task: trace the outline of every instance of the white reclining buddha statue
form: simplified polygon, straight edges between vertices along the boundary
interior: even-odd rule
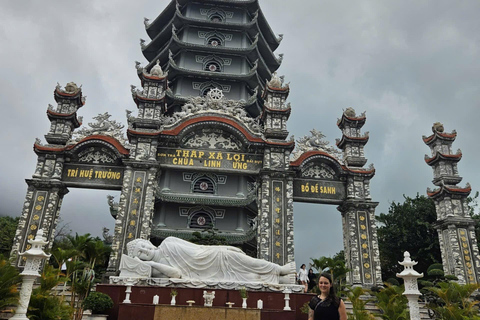
[[[291,262],[283,266],[260,259],[253,258],[247,255],[241,250],[232,246],[215,246],[199,245],[174,237],[167,237],[157,248],[149,240],[135,239],[127,244],[128,256],[123,255],[120,269],[124,275],[142,274],[154,278],[179,278],[187,280],[194,280],[224,282],[250,282],[276,284],[292,284],[294,280],[295,263]]]

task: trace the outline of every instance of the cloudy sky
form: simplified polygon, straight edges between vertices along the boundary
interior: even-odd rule
[[[480,1],[421,1],[320,1],[262,0],[261,6],[273,30],[284,35],[284,40],[276,52],[285,54],[279,73],[284,75],[291,88],[290,101],[293,109],[288,128],[297,139],[315,128],[323,132],[332,145],[341,134],[335,123],[345,108],[352,107],[359,112],[366,111],[367,121],[363,131],[370,131],[370,139],[365,149],[366,156],[376,169],[376,175],[371,183],[373,201],[380,202],[376,213],[387,212],[391,201],[403,201],[403,195],[414,196],[432,186],[432,171],[422,159],[429,149],[422,141],[422,135],[430,135],[433,122],[443,122],[448,133],[455,128],[459,134],[453,148],[462,150],[463,158],[459,165],[460,175],[476,190],[480,190],[480,174],[477,163],[480,156],[478,141],[480,84]],[[32,148],[36,136],[43,139],[49,128],[46,112],[48,104],[54,104],[53,91],[58,81],[62,86],[71,81],[81,84],[88,103],[78,112],[87,124],[98,113],[109,112],[115,120],[126,123],[125,109],[136,109],[130,93],[130,85],[139,85],[134,64],[135,59],[145,64],[139,45],[139,38],[148,39],[144,29],[143,17],[153,19],[166,7],[167,1],[136,0],[66,1],[24,1],[3,1],[0,7],[0,81],[2,118],[0,215],[20,216],[26,190],[25,180],[33,174],[37,158]],[[343,248],[340,214],[334,206],[295,204],[296,259],[298,264],[310,262],[310,257],[331,256]],[[119,192],[93,191],[71,188],[64,201],[61,216],[74,232],[100,235],[103,225],[113,230],[114,221],[109,214],[105,195]]]

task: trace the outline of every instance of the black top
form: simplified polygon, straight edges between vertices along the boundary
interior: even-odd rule
[[[321,300],[316,296],[311,299],[309,306],[314,312],[314,320],[339,320],[340,318],[338,309],[340,305],[331,300]]]

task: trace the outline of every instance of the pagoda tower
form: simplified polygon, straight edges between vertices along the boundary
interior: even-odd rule
[[[168,71],[169,88],[166,92],[167,100],[166,112],[170,114],[180,110],[181,106],[192,96],[205,96],[212,88],[221,89],[226,99],[244,101],[246,112],[256,118],[262,111],[261,95],[267,80],[271,78],[273,72],[279,68],[283,55],[275,56],[274,52],[280,44],[282,36],[276,36],[269,26],[260,8],[257,0],[239,1],[240,0],[228,1],[211,0],[199,1],[180,0],[172,1],[154,21],[145,20],[146,31],[151,40],[148,44],[141,40],[142,53],[150,63],[145,67],[148,71],[158,62],[162,69]]]
[[[282,38],[273,34],[256,0],[227,2],[218,0],[196,1],[181,0],[170,2],[161,14],[151,22],[145,18],[146,31],[151,41],[147,44],[141,39],[141,49],[148,63],[144,68],[137,62],[137,72],[141,82],[141,89],[132,85],[132,95],[139,113],[127,112],[128,122],[127,134],[130,144],[130,159],[123,161],[127,166],[124,177],[129,180],[122,189],[119,203],[115,204],[115,216],[116,222],[109,269],[113,271],[117,268],[122,250],[129,241],[136,238],[151,239],[156,245],[169,235],[191,240],[193,232],[216,228],[230,244],[241,246],[248,255],[261,257],[283,264],[293,259],[293,209],[289,209],[290,218],[281,219],[281,246],[275,260],[271,247],[263,256],[257,249],[257,240],[261,224],[257,216],[261,182],[258,175],[266,148],[262,135],[262,120],[272,127],[267,135],[275,146],[280,141],[282,171],[287,170],[288,156],[294,145],[293,141],[287,142],[286,122],[290,113],[285,103],[288,89],[274,72],[279,68],[282,58],[273,55]],[[270,107],[264,109],[264,99]]]
[[[458,135],[454,129],[451,133],[444,132],[444,126],[440,123],[435,123],[432,128],[433,134],[428,137],[423,136],[423,141],[430,147],[432,156],[425,156],[425,161],[434,171],[433,184],[438,187],[434,190],[427,189],[427,194],[435,203],[437,215],[437,221],[435,225],[439,236],[443,266],[445,274],[457,276],[459,283],[478,283],[480,279],[479,275],[480,267],[479,251],[475,234],[475,223],[469,214],[467,200],[472,188],[468,184],[463,188],[456,185],[463,179],[458,175],[457,163],[461,160],[462,154],[460,148],[455,155],[452,151],[452,145]]]
[[[346,178],[346,200],[338,208],[342,215],[343,237],[345,252],[345,258],[347,262],[347,268],[351,270],[347,275],[347,281],[353,285],[382,284],[379,249],[375,219],[375,212],[378,202],[373,202],[370,193],[370,181],[376,173],[372,163],[368,168],[363,168],[367,161],[364,154],[364,147],[369,139],[369,132],[362,133],[361,129],[367,120],[364,112],[358,116],[353,108],[347,108],[337,122],[337,126],[342,132],[342,137],[336,140],[337,147],[342,150],[342,156],[345,166],[349,173]]]

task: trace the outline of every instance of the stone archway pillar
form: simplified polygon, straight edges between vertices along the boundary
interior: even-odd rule
[[[155,188],[158,169],[156,161],[145,161],[125,160],[126,165],[115,226],[114,236],[108,269],[109,272],[117,272],[119,265],[121,256],[125,251],[127,242],[139,238],[149,240],[151,232],[151,223],[154,211],[155,193]]]
[[[31,247],[27,240],[33,240],[38,230],[43,228],[45,240],[49,242],[47,249],[50,249],[52,246],[61,206],[64,195],[69,191],[62,182],[49,180],[27,179],[28,187],[21,216],[14,239],[11,254],[15,266],[20,267],[24,267],[24,261],[20,259],[18,253],[27,251]]]
[[[347,274],[347,284],[355,286],[370,287],[376,285],[382,285],[381,269],[375,220],[375,207],[379,204],[376,202],[348,200],[337,208],[342,214],[343,236],[346,265],[350,270]]]

